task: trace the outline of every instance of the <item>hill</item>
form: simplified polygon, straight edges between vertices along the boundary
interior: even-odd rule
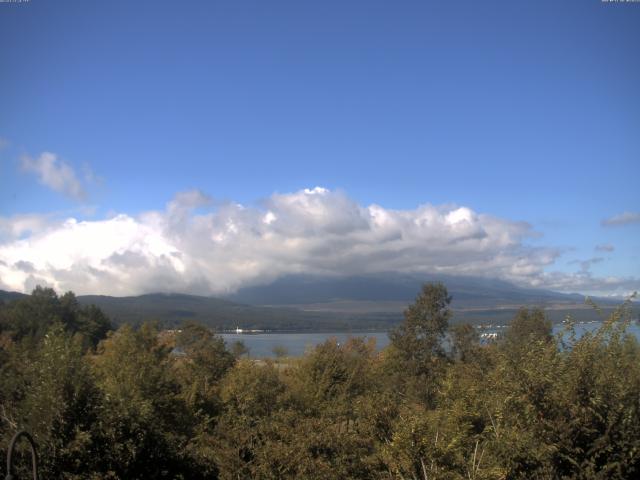
[[[435,277],[411,275],[389,274],[340,278],[303,275],[285,277],[268,285],[247,287],[224,299],[194,295],[156,293],[137,296],[119,297],[88,295],[78,297],[80,304],[96,304],[117,324],[138,324],[147,320],[156,320],[169,329],[188,320],[197,321],[218,330],[242,329],[334,331],[385,330],[398,323],[406,306],[414,300],[423,282],[436,280],[444,282],[452,296],[453,322],[508,324],[520,307],[543,307],[553,322],[560,322],[568,313],[578,320],[587,321],[599,319],[597,313],[584,302],[584,297],[576,294],[566,294],[545,290],[519,287],[504,281],[466,277],[441,276]],[[0,291],[0,301],[10,301],[22,297],[21,293]],[[605,312],[621,302],[608,299],[596,299]]]
[[[17,292],[15,292],[0,290],[0,303],[5,302],[9,302],[23,297],[27,295]]]
[[[239,327],[246,329],[265,329],[285,330],[316,329],[325,330],[350,328],[343,315],[329,315],[287,307],[274,307],[252,306],[218,298],[181,294],[172,294],[156,293],[129,297],[116,297],[89,295],[77,297],[82,304],[94,304],[98,306],[118,324],[123,323],[137,324],[146,320],[156,320],[167,327],[176,326],[187,320],[197,321],[219,330],[227,330]]]
[[[562,321],[568,313],[582,321],[598,320],[598,315],[591,307],[585,304],[585,296],[578,294],[567,294],[544,289],[524,288],[502,280],[473,277],[440,275],[436,276],[389,273],[383,274],[337,278],[305,275],[295,275],[282,278],[268,285],[245,287],[227,299],[254,305],[287,306],[306,311],[374,318],[384,323],[394,323],[400,319],[406,306],[414,300],[423,282],[440,281],[444,283],[452,297],[453,321],[458,322],[507,324],[520,307],[543,307],[554,322]],[[605,312],[620,304],[622,299],[596,298],[597,302]]]

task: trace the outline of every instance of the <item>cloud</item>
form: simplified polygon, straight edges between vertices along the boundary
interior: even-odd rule
[[[35,270],[34,266],[29,262],[23,261],[19,261],[14,264],[15,268],[22,271],[26,273],[33,273]]]
[[[619,226],[624,225],[635,224],[640,223],[640,212],[623,212],[625,213],[618,214],[606,219],[602,220],[601,224],[604,226]]]
[[[628,296],[632,293],[640,290],[640,279],[633,277],[618,277],[616,276],[594,277],[590,271],[582,271],[573,274],[569,274],[562,272],[551,272],[544,274],[542,279],[544,287],[548,289],[567,292],[595,294],[600,295],[607,295]]]
[[[579,264],[582,272],[588,272],[591,268],[592,265],[603,262],[605,258],[599,257],[593,257],[593,258],[586,260],[574,260],[568,263],[571,264]]]
[[[162,210],[150,211],[135,217],[122,214],[100,220],[82,221],[70,219],[0,241],[0,283],[11,290],[27,291],[36,282],[48,283],[61,291],[72,290],[79,294],[91,293],[127,295],[161,291],[220,295],[244,286],[267,283],[287,274],[355,275],[388,272],[461,274],[504,279],[524,285],[583,291],[603,282],[583,271],[576,275],[546,273],[560,254],[558,249],[527,246],[527,239],[537,235],[529,224],[478,213],[467,207],[455,205],[421,205],[414,209],[396,210],[377,205],[360,205],[344,193],[316,187],[295,192],[274,194],[258,206],[246,206],[236,203],[214,204],[211,198],[197,190],[180,193]],[[14,225],[17,219],[5,219],[7,229],[20,229]],[[611,284],[612,288],[627,287],[627,283]]]
[[[615,248],[612,244],[607,244],[609,243],[605,244],[602,244],[596,245],[595,249],[596,251],[607,252],[612,252],[616,249]]]
[[[19,238],[28,234],[32,235],[41,231],[50,225],[51,217],[47,215],[37,214],[20,214],[9,217],[0,216],[0,242],[8,240],[13,240]]]
[[[63,161],[58,159],[57,155],[49,152],[43,152],[40,156],[34,159],[27,155],[21,156],[21,166],[24,171],[36,174],[40,182],[55,191],[63,194],[73,199],[81,201],[86,199],[86,193],[77,177],[75,172],[72,167]]]
[[[81,167],[82,176],[86,184],[104,185],[105,179],[95,174],[88,163],[84,162]]]

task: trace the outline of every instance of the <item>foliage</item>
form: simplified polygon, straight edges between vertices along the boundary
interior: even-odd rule
[[[552,337],[551,325],[543,311],[521,309],[500,341],[481,346],[476,330],[467,324],[448,327],[450,298],[443,284],[427,284],[405,314],[405,322],[390,334],[392,344],[382,351],[359,337],[341,344],[331,339],[298,358],[280,356],[279,361],[243,359],[243,349],[226,343],[204,326],[187,322],[179,331],[161,331],[151,322],[136,328],[126,325],[106,334],[109,322],[99,309],[79,306],[72,292],[59,297],[52,290],[37,288],[31,296],[18,298],[0,306],[0,434],[4,448],[15,431],[23,428],[34,434],[41,457],[42,478],[81,479],[390,479],[625,479],[640,476],[640,345],[628,331],[631,316],[630,303],[619,308],[596,331],[579,336],[569,321],[562,333]]]
[[[442,376],[446,357],[443,345],[443,341],[451,314],[449,307],[451,299],[445,286],[440,283],[427,283],[423,287],[414,304],[410,305],[404,313],[405,319],[401,324],[389,333],[391,347],[388,353],[387,362],[391,374],[395,379],[396,386],[400,390],[404,390],[429,405],[433,405],[439,380]]]
[[[14,428],[28,430],[40,446],[40,453],[42,460],[41,471],[44,478],[56,478],[63,475],[69,478],[83,478],[88,474],[99,470],[95,424],[100,413],[100,401],[99,394],[83,353],[81,338],[65,332],[61,324],[54,324],[45,335],[32,360],[21,373],[22,401],[13,408]],[[4,440],[8,442],[9,429]]]
[[[13,340],[18,341],[26,338],[31,340],[35,343],[44,336],[45,332],[54,324],[59,323],[68,331],[72,333],[77,333],[83,336],[85,344],[95,347],[99,341],[105,337],[107,333],[112,327],[109,320],[100,309],[93,305],[85,306],[80,306],[75,295],[71,291],[59,297],[53,289],[37,286],[30,296],[22,297],[0,309],[0,330]]]
[[[525,348],[533,342],[550,342],[552,339],[552,325],[550,320],[546,316],[544,311],[538,308],[531,309],[521,308],[512,321],[505,335],[504,341],[511,346],[516,348],[520,347]]]

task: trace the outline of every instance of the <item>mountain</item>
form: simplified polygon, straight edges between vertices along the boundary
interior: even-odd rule
[[[288,276],[267,285],[246,287],[225,298],[159,293],[125,297],[116,297],[93,295],[77,296],[80,304],[96,304],[117,324],[138,324],[147,320],[156,320],[166,327],[176,326],[187,320],[197,321],[219,330],[226,330],[240,327],[244,329],[337,331],[352,330],[385,330],[401,321],[404,309],[413,302],[423,283],[429,281],[443,281],[452,297],[453,322],[507,324],[519,308],[538,306],[546,309],[548,316],[557,323],[570,314],[577,320],[589,321],[598,319],[598,314],[584,302],[584,297],[576,294],[565,294],[542,289],[522,288],[505,281],[472,277],[407,275],[391,274],[345,277],[333,277],[304,275]],[[608,299],[595,299],[605,313],[621,302]],[[25,296],[21,293],[0,291],[0,301],[10,301]]]
[[[304,275],[294,275],[281,278],[268,285],[246,287],[227,297],[230,300],[255,305],[297,305],[330,303],[348,301],[379,302],[410,302],[414,300],[424,282],[443,281],[452,297],[454,308],[486,307],[583,303],[585,297],[577,294],[566,294],[543,289],[523,288],[502,280],[442,275],[435,276],[421,275],[407,275],[390,273],[365,276],[341,277],[328,277]]]
[[[442,281],[452,297],[453,321],[475,323],[508,323],[520,307],[543,307],[553,321],[562,321],[569,313],[576,319],[588,321],[598,319],[597,313],[585,303],[585,295],[569,294],[534,288],[524,288],[502,280],[473,277],[442,275],[432,276],[388,273],[364,276],[338,277],[295,275],[281,278],[268,285],[245,287],[227,298],[234,301],[255,305],[284,306],[294,307],[305,311],[347,315],[354,317],[368,317],[391,323],[399,321],[406,306],[413,302],[423,283],[433,281]],[[605,312],[620,304],[620,300],[597,298],[596,301]]]
[[[252,306],[218,298],[181,294],[171,294],[157,293],[128,297],[118,297],[87,295],[78,297],[80,304],[94,304],[103,310],[117,324],[125,323],[137,324],[147,320],[156,320],[166,327],[177,326],[188,320],[196,321],[220,330],[227,330],[239,327],[245,329],[310,330],[350,329],[343,315],[321,314],[288,307],[274,307]]]
[[[4,302],[9,302],[26,296],[27,295],[21,293],[8,291],[0,290],[0,304]]]
[[[285,331],[289,330],[336,331],[363,330],[369,329],[382,330],[389,328],[388,318],[384,317],[380,321],[373,315],[367,316],[325,312],[313,312],[286,306],[276,307],[247,305],[220,298],[181,294],[154,293],[137,296],[119,297],[96,295],[81,295],[76,297],[81,305],[97,305],[116,325],[127,324],[136,325],[148,320],[157,321],[165,328],[176,327],[189,320],[204,324],[216,330],[230,330],[235,328]],[[0,290],[0,305],[29,296],[21,293]]]

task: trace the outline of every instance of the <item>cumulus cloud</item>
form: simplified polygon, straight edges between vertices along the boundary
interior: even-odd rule
[[[86,194],[73,168],[65,162],[59,159],[56,154],[48,152],[43,152],[39,157],[33,158],[27,155],[21,157],[21,166],[24,171],[34,173],[38,178],[40,182],[55,191],[76,200],[85,200]]]
[[[601,222],[603,226],[619,226],[624,225],[635,224],[640,223],[640,212],[623,212],[625,213],[618,214],[606,219]]]
[[[19,238],[25,235],[38,233],[50,225],[51,218],[47,215],[35,214],[20,214],[9,217],[0,216],[0,242],[13,239]]]
[[[612,252],[616,249],[615,248],[612,244],[607,243],[605,244],[600,244],[596,245],[595,249],[596,251],[607,252]]]
[[[288,274],[354,275],[389,272],[461,274],[500,278],[525,285],[549,287],[549,282],[561,289],[574,289],[568,274],[550,276],[545,269],[554,263],[560,253],[557,249],[527,246],[526,240],[536,234],[529,224],[478,213],[467,207],[454,205],[422,205],[410,210],[396,210],[377,205],[362,206],[342,192],[317,187],[287,194],[274,194],[258,206],[246,206],[236,203],[214,204],[210,197],[197,190],[180,193],[163,210],[147,212],[136,217],[122,214],[95,221],[67,220],[21,237],[0,242],[0,283],[14,290],[27,291],[34,282],[46,283],[60,290],[117,295],[127,295],[161,291],[219,294],[229,293],[243,286],[266,283]],[[590,276],[583,271],[578,284],[586,287]]]

